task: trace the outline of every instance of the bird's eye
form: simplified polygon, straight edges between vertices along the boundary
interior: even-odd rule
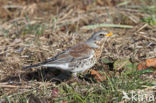
[[[98,36],[103,37],[104,37],[104,34],[101,34]]]

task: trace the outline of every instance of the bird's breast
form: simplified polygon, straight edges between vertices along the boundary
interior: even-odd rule
[[[95,57],[95,55],[90,56],[92,57],[86,59],[80,60],[76,62],[70,64],[69,67],[71,72],[83,72],[88,69],[89,69],[93,66],[94,66],[97,60]]]
[[[94,49],[96,58],[97,58],[97,61],[99,59],[102,53],[103,49],[104,44],[103,46],[103,44],[99,46],[99,48]]]

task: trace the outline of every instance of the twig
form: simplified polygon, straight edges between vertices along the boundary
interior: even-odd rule
[[[0,87],[3,88],[32,88],[29,86],[22,86],[16,85],[12,85],[5,83],[0,83]]]
[[[156,39],[154,37],[150,37],[143,35],[139,35],[147,39],[151,40],[156,41]],[[141,32],[137,34],[143,34]]]
[[[148,24],[144,24],[143,26],[139,28],[136,32],[138,32],[142,30],[143,29],[148,26]]]
[[[6,9],[11,8],[17,8],[22,9],[23,7],[24,6],[16,5],[6,5],[2,7]]]

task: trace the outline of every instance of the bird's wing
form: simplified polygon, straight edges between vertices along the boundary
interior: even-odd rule
[[[61,65],[62,63],[62,67],[65,67],[67,63],[74,62],[82,59],[86,59],[89,58],[94,55],[93,53],[95,52],[87,45],[83,43],[80,44],[69,49],[65,51],[64,51],[61,53],[52,58],[46,60],[46,61],[36,64],[28,66],[23,67],[23,69],[25,69],[41,66],[50,67],[54,66],[56,67],[57,65]]]
[[[78,60],[85,59],[86,59],[92,56],[94,52],[93,51],[88,45],[82,43],[72,48],[57,55],[56,54],[55,60],[51,61],[45,64],[63,64],[71,62],[74,62]]]

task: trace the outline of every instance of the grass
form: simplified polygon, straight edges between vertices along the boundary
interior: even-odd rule
[[[105,4],[109,4],[109,1],[105,2],[103,6],[101,0],[88,0],[87,2],[81,1],[76,1],[71,5],[67,5],[69,1],[55,1],[48,2],[49,5],[41,2],[40,6],[44,5],[44,7],[40,7],[41,10],[37,16],[34,12],[34,16],[30,15],[21,17],[16,16],[21,19],[16,20],[16,17],[8,21],[1,23],[3,28],[0,28],[0,67],[0,80],[6,77],[10,78],[4,82],[4,86],[0,85],[0,103],[3,101],[7,103],[27,103],[34,100],[37,103],[46,101],[52,103],[54,102],[59,103],[122,103],[126,102],[130,103],[134,101],[131,100],[123,99],[124,93],[127,93],[130,98],[131,96],[131,92],[133,91],[137,92],[143,90],[143,94],[147,91],[151,91],[155,93],[153,87],[156,87],[155,82],[151,76],[155,73],[154,69],[150,69],[139,71],[137,71],[137,64],[146,59],[155,57],[155,42],[153,38],[155,37],[154,27],[155,23],[155,11],[154,0],[150,2],[146,0],[142,0],[136,1],[128,0],[114,4],[117,6],[106,5],[109,6],[105,8]],[[99,64],[93,67],[100,73],[108,79],[101,82],[99,82],[89,74],[89,73],[78,76],[83,80],[82,82],[72,81],[68,80],[60,83],[51,82],[56,73],[46,72],[42,72],[42,70],[32,73],[36,70],[28,71],[21,71],[21,66],[43,61],[47,58],[53,56],[59,52],[81,41],[86,40],[94,31],[105,30],[112,31],[114,35],[106,44],[101,58],[107,57],[112,59],[101,59],[100,66]],[[140,21],[131,24],[125,21],[138,21],[134,18],[138,18]],[[14,52],[22,48],[25,48],[19,53]],[[29,79],[23,78],[26,72]],[[57,9],[58,9],[56,14],[50,11]],[[121,13],[126,15],[126,19],[120,17],[122,17]],[[150,24],[145,26],[141,23],[143,22]],[[12,75],[16,77],[15,80],[11,78]],[[112,16],[118,14],[119,18]],[[45,7],[52,7],[49,10]],[[108,70],[111,76],[107,75]],[[21,10],[15,14],[20,14]],[[37,45],[38,41],[41,45]],[[50,75],[50,79],[46,78]],[[41,17],[37,18],[39,14]],[[118,11],[117,13],[114,9]],[[29,4],[25,7],[29,6]],[[125,59],[122,58],[129,58]]]
[[[141,72],[141,73],[134,68],[133,69],[129,74],[125,73],[117,74],[115,76],[109,77],[107,75],[108,80],[106,81],[100,82],[96,82],[88,83],[84,81],[85,82],[73,82],[69,84],[68,84],[65,82],[57,85],[53,87],[53,89],[45,84],[43,84],[47,82],[45,81],[44,80],[42,85],[43,86],[38,87],[35,89],[26,93],[22,93],[22,95],[17,93],[14,97],[13,99],[11,96],[11,98],[4,95],[3,97],[5,98],[8,103],[16,103],[14,102],[21,103],[27,103],[29,99],[27,95],[33,94],[33,95],[37,96],[32,99],[37,98],[38,98],[39,101],[41,97],[46,98],[48,97],[50,99],[54,102],[56,102],[60,103],[64,101],[71,103],[75,102],[78,103],[106,103],[110,102],[117,103],[124,100],[122,99],[123,95],[123,91],[127,93],[130,93],[131,90],[135,91],[139,90],[144,89],[144,86],[152,86],[151,82],[147,80],[143,80],[139,77],[145,72]],[[103,71],[99,70],[102,72],[105,72]],[[131,100],[128,102],[132,102]],[[36,81],[31,81],[34,82]]]
[[[111,24],[96,24],[94,25],[90,25],[82,27],[82,29],[93,29],[105,27],[110,27],[123,28],[132,28],[134,27],[129,25],[125,25]]]
[[[43,24],[37,23],[39,24],[31,24],[29,19],[30,18],[26,17],[26,21],[27,23],[23,28],[21,31],[22,33],[20,34],[24,35],[29,34],[34,34],[36,38],[37,40],[38,38],[39,37],[43,34],[45,29],[45,25]]]

